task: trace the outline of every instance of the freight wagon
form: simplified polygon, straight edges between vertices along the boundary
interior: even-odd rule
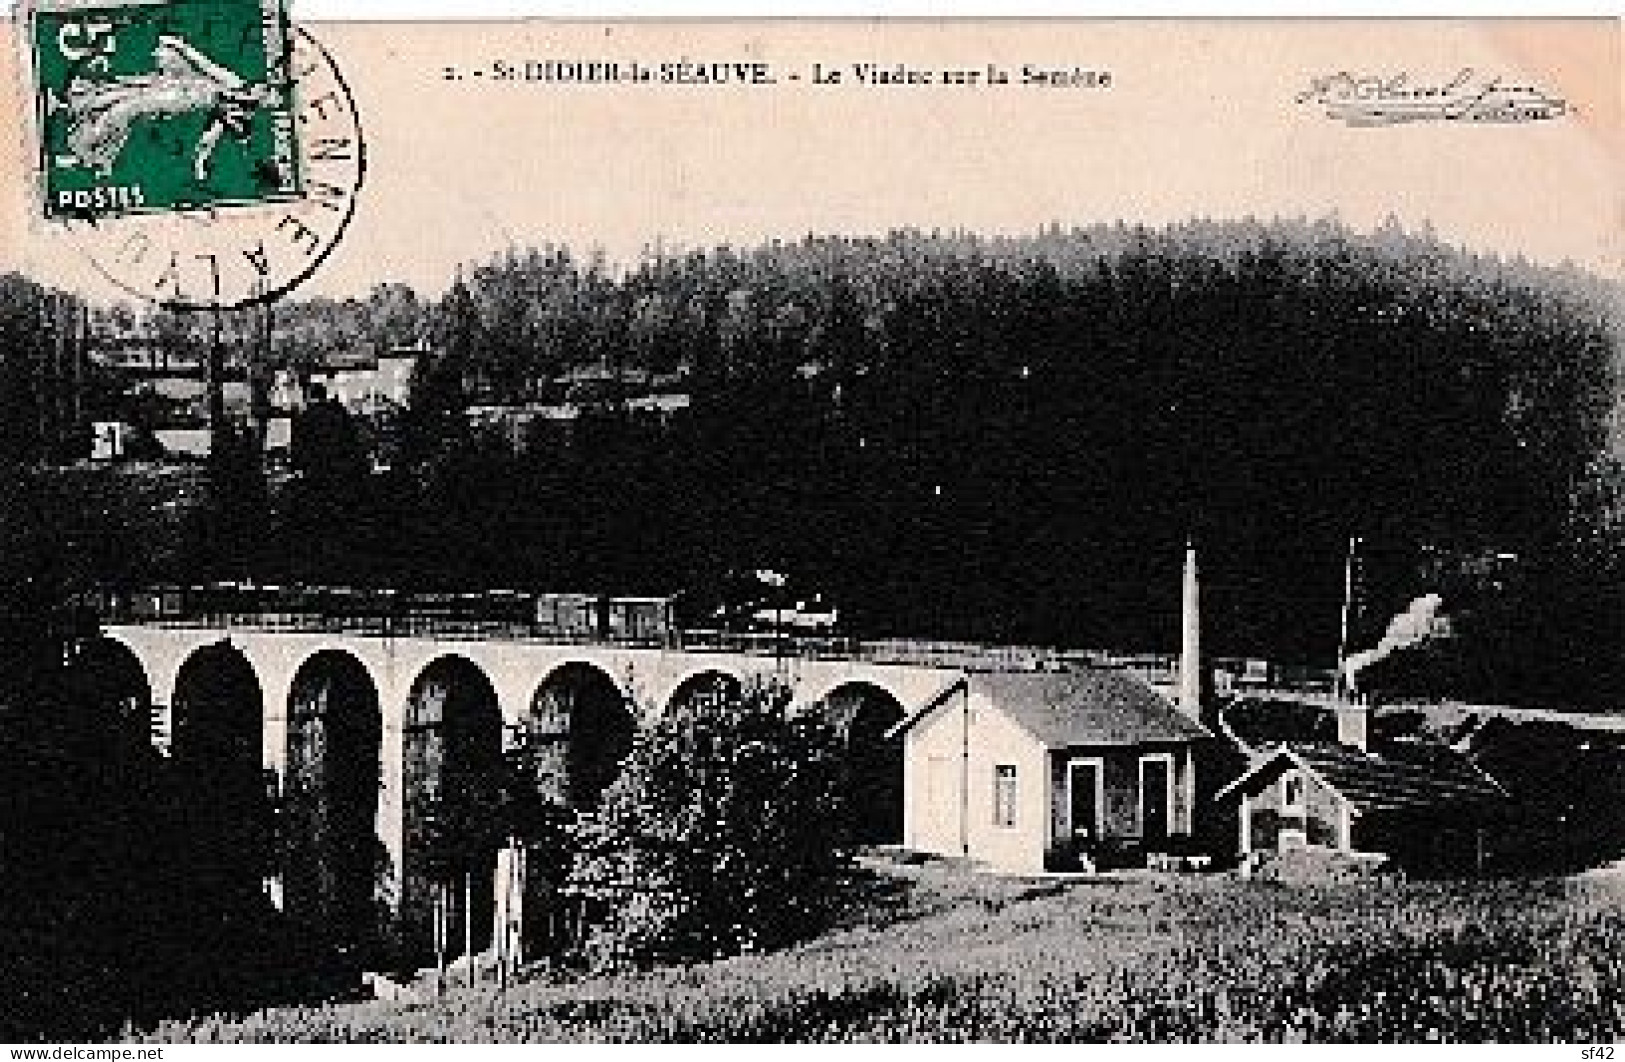
[[[160,585],[132,591],[101,590],[84,595],[83,604],[107,621],[148,623],[183,622],[303,629],[331,629],[397,635],[476,635],[664,646],[678,643],[672,597],[627,597],[574,593],[528,593],[504,589],[465,593],[415,592],[328,586],[273,586],[245,583],[218,583],[191,587]]]

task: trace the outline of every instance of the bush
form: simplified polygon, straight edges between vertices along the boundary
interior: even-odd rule
[[[760,683],[740,691],[721,689],[688,699],[641,729],[619,778],[596,811],[582,821],[576,858],[567,887],[583,902],[587,927],[584,949],[594,964],[690,961],[775,948],[819,931],[833,912],[850,849],[842,789],[841,751],[835,731],[814,713],[793,713],[788,689]]]
[[[1262,853],[1253,875],[1263,880],[1328,883],[1361,881],[1380,876],[1392,876],[1396,868],[1386,856],[1375,853],[1349,853],[1314,847],[1305,847],[1273,853]]]

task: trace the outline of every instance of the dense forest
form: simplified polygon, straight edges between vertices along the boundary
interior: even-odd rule
[[[114,480],[88,478],[71,463],[88,451],[87,418],[120,399],[120,382],[92,372],[81,354],[90,334],[90,312],[80,301],[14,276],[0,277],[0,779],[0,970],[0,1041],[110,1034],[126,1021],[300,997],[335,983],[323,959],[284,934],[258,891],[216,889],[205,832],[198,826],[199,793],[151,746],[149,720],[97,695],[84,668],[67,666],[76,635],[87,633],[62,606],[65,593],[126,561],[119,540],[97,532],[118,520],[164,512],[176,502],[175,483],[184,478],[196,494],[199,477],[145,474]]]
[[[1117,224],[1005,238],[902,232],[869,239],[821,238],[652,259],[620,275],[556,249],[508,254],[468,270],[439,303],[421,305],[388,288],[351,307],[353,334],[404,340],[414,305],[438,355],[420,368],[416,405],[394,427],[408,454],[380,503],[348,513],[336,573],[375,580],[695,592],[698,601],[733,568],[773,567],[837,603],[857,631],[1146,649],[1172,647],[1181,544],[1197,541],[1206,573],[1210,643],[1219,651],[1329,664],[1335,653],[1347,539],[1361,537],[1355,644],[1375,642],[1389,616],[1426,591],[1441,593],[1458,640],[1432,648],[1408,681],[1491,697],[1596,697],[1619,678],[1621,478],[1609,432],[1617,402],[1618,289],[1579,272],[1468,254],[1394,225],[1360,236],[1333,222],[1192,222],[1159,230]],[[612,393],[598,397],[567,430],[544,424],[519,446],[469,431],[457,412],[468,404],[558,400],[557,380],[586,365],[615,378],[679,377],[693,405],[666,424],[629,413]]]
[[[869,238],[824,237],[652,257],[624,271],[553,248],[508,253],[466,268],[438,301],[383,283],[364,301],[304,300],[277,306],[269,347],[254,355],[293,367],[427,339],[410,405],[337,430],[306,431],[291,482],[266,485],[225,447],[213,521],[180,548],[159,549],[137,521],[89,536],[115,570],[89,565],[103,579],[242,577],[424,586],[686,592],[694,622],[704,621],[731,573],[766,567],[790,573],[793,592],[833,601],[852,632],[1164,650],[1173,648],[1182,544],[1199,545],[1212,649],[1329,666],[1336,653],[1347,540],[1360,537],[1353,646],[1370,645],[1410,599],[1435,591],[1456,636],[1416,655],[1407,683],[1489,698],[1610,700],[1621,676],[1621,499],[1618,287],[1579,271],[1469,253],[1394,224],[1360,235],[1332,220],[1195,221],[1158,229],[1116,223],[999,238],[905,231]],[[575,397],[580,416],[497,432],[470,422],[468,407],[563,401],[582,371],[623,384]],[[626,404],[652,378],[689,396],[688,408],[659,419]],[[166,342],[205,344],[209,321],[158,316]],[[255,322],[227,320],[233,358],[248,357]]]

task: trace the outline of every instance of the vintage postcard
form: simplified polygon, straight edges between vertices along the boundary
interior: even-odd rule
[[[1609,19],[311,19],[296,0],[29,0],[1,24],[0,341],[0,1041],[142,1041],[131,1058],[176,1042],[1566,1042],[1579,1059],[1609,1059],[1625,1029],[1625,304],[1625,121],[1620,23]]]

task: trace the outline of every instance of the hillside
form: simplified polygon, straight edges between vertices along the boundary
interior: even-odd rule
[[[1426,1041],[1611,1042],[1625,1033],[1625,876],[1599,873],[1572,879],[1286,887],[1219,876],[1026,882],[933,870],[896,870],[870,883],[870,898],[853,925],[797,949],[679,969],[551,983],[541,978],[506,991],[462,989],[437,1002],[352,1004],[265,1011],[240,1020],[205,1019],[159,1027],[149,1039],[203,1042],[366,1041],[750,1041]]]
[[[731,576],[763,568],[788,574],[796,595],[833,605],[854,634],[1168,651],[1175,635],[1182,545],[1194,538],[1202,556],[1207,647],[1215,653],[1329,666],[1337,653],[1346,543],[1362,540],[1349,646],[1370,647],[1409,600],[1437,593],[1455,636],[1401,684],[1406,692],[1519,703],[1610,704],[1625,678],[1625,467],[1619,463],[1620,288],[1579,270],[1486,256],[1392,224],[1364,234],[1330,220],[1241,218],[1150,227],[1105,222],[1002,238],[951,231],[820,237],[653,257],[621,270],[544,245],[470,265],[438,301],[383,283],[369,300],[292,302],[275,307],[268,358],[293,366],[427,338],[406,409],[381,413],[354,433],[371,452],[317,457],[298,491],[277,492],[245,475],[183,548],[159,542],[150,576],[472,589],[499,586],[716,596]],[[50,298],[20,281],[0,289],[0,328],[15,336],[0,365],[17,377],[1,450],[34,458],[61,449],[60,427],[25,398],[53,390],[36,322]],[[200,323],[124,316],[159,345],[197,346]],[[86,543],[85,577],[133,575],[110,536]],[[254,320],[226,322],[239,359],[253,349]],[[674,403],[651,414],[633,404],[655,380]],[[109,400],[94,415],[132,412]]]

